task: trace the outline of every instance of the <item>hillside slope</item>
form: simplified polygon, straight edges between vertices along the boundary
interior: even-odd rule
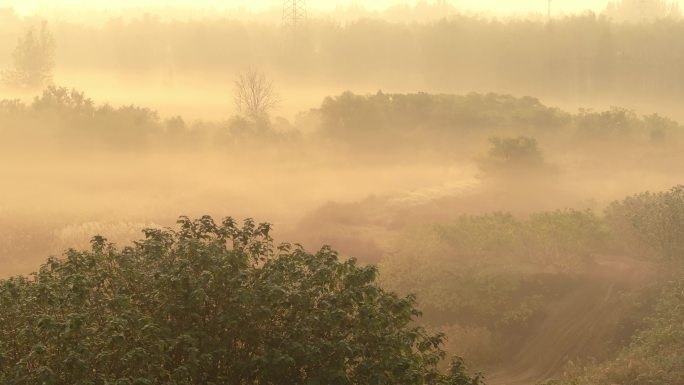
[[[627,257],[617,256],[602,256],[597,259],[595,267],[574,290],[551,306],[544,320],[535,329],[521,346],[517,353],[507,362],[490,371],[486,383],[493,385],[531,385],[561,375],[569,362],[573,361],[606,358],[614,347],[613,343],[617,337],[620,330],[620,321],[629,308],[621,298],[621,293],[642,287],[655,279],[655,270],[650,264]]]

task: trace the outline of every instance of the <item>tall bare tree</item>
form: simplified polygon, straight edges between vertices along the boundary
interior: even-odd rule
[[[267,78],[265,74],[255,69],[251,68],[240,75],[235,82],[235,89],[234,102],[237,109],[242,114],[252,118],[260,118],[267,117],[270,113],[278,104],[280,100],[278,95],[275,93],[272,80]]]

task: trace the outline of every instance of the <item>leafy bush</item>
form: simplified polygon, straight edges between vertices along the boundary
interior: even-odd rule
[[[616,248],[620,248],[624,252],[639,256],[645,256],[657,259],[680,263],[684,261],[684,186],[679,185],[666,192],[654,193],[647,192],[635,195],[612,203],[606,210],[606,220],[611,230],[611,235]]]
[[[538,174],[547,172],[552,169],[545,161],[542,153],[538,146],[537,141],[533,138],[522,136],[516,137],[496,137],[490,138],[491,147],[486,158],[479,161],[479,166],[481,170],[489,176],[512,176],[519,177],[521,173],[528,174]]]
[[[32,278],[19,277],[0,281],[0,383],[25,384],[431,384],[479,385],[481,378],[466,376],[462,360],[454,360],[450,374],[441,374],[436,368],[444,354],[440,348],[442,335],[429,333],[413,324],[418,314],[412,297],[401,298],[376,286],[376,268],[358,266],[354,260],[340,261],[335,252],[325,247],[314,255],[286,244],[274,249],[267,224],[257,225],[249,220],[240,228],[230,218],[217,225],[209,216],[193,221],[181,217],[179,230],[145,229],[145,239],[119,251],[102,237],[94,237],[91,251],[68,251],[64,260],[49,259]]]
[[[591,261],[593,256],[604,249],[607,235],[607,230],[603,220],[590,211],[584,211],[569,209],[533,214],[527,219],[525,233],[526,255],[537,263],[552,266],[559,270],[572,271]]]
[[[609,111],[595,112],[588,110],[580,110],[575,120],[578,130],[579,136],[583,139],[593,139],[614,140],[629,137],[633,132],[641,127],[641,122],[634,111],[622,108],[612,107]]]
[[[382,264],[383,280],[393,290],[416,293],[422,305],[447,316],[439,322],[454,322],[494,328],[505,326],[523,325],[543,309],[545,295],[553,295],[553,288],[563,280],[558,275],[579,271],[599,249],[603,241],[603,227],[599,218],[589,211],[565,210],[534,215],[525,220],[519,220],[509,214],[499,213],[480,216],[462,216],[450,224],[426,226],[410,230],[403,234],[395,248]]]
[[[406,231],[397,242],[392,253],[387,254],[381,265],[382,281],[387,288],[403,293],[415,293],[421,307],[425,309],[424,322],[448,332],[451,352],[465,355],[480,362],[492,362],[503,358],[511,347],[519,344],[519,340],[534,322],[540,320],[551,302],[571,288],[575,277],[579,276],[603,247],[605,232],[601,219],[590,211],[563,210],[536,214],[524,219],[519,219],[510,214],[500,213],[478,216],[462,216],[451,223],[418,227]],[[499,348],[491,349],[492,344]]]

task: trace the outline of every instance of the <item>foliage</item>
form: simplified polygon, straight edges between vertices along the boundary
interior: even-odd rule
[[[635,112],[624,108],[613,107],[607,111],[597,112],[581,109],[577,117],[576,121],[579,136],[584,139],[620,140],[629,137],[636,129],[640,128],[640,121]]]
[[[586,385],[652,385],[684,383],[684,335],[681,331],[684,318],[684,278],[681,274],[682,260],[684,253],[684,186],[677,186],[667,191],[654,193],[645,192],[612,203],[605,211],[605,223],[608,230],[609,249],[614,252],[649,258],[655,262],[654,266],[664,267],[674,279],[669,282],[653,281],[649,285],[623,295],[633,308],[633,312],[621,321],[628,330],[639,330],[630,336],[631,342],[614,357],[604,362],[594,363],[588,366],[572,368],[562,379],[549,382],[549,384]]]
[[[52,34],[47,27],[47,22],[43,22],[39,31],[32,27],[26,33],[19,41],[13,53],[13,68],[3,72],[2,77],[3,82],[8,85],[13,87],[30,88],[39,88],[51,83],[55,64],[55,40]]]
[[[455,357],[451,362],[449,370],[449,378],[446,384],[449,385],[482,385],[484,384],[482,375],[480,374],[470,377],[467,373],[467,369],[465,363],[463,359],[459,357]]]
[[[500,213],[478,216],[463,216],[449,224],[420,227],[404,233],[391,255],[382,263],[383,281],[392,289],[417,294],[422,306],[448,316],[450,321],[493,328],[524,325],[542,311],[546,295],[553,296],[554,291],[563,280],[559,275],[579,271],[599,249],[602,243],[604,230],[599,218],[587,211],[567,210],[536,214],[525,220],[519,220],[509,214]]]
[[[180,115],[162,121],[156,111],[148,108],[129,105],[114,107],[107,104],[98,105],[90,98],[78,90],[55,86],[48,86],[28,104],[18,100],[0,100],[0,116],[5,124],[0,129],[0,139],[11,145],[18,144],[34,146],[44,144],[52,148],[57,144],[67,147],[78,147],[80,151],[85,148],[138,149],[156,146],[164,148],[193,148],[219,145],[225,148],[227,144],[242,146],[247,143],[259,144],[263,148],[264,142],[286,141],[298,138],[297,131],[292,129],[287,121],[281,118],[272,121],[268,116],[247,117],[238,115],[225,122],[200,122],[186,123]]]
[[[294,55],[292,47],[284,46],[280,26],[258,20],[249,21],[215,15],[194,20],[186,14],[168,17],[145,17],[134,20],[120,20],[103,23],[95,27],[90,23],[54,22],[62,40],[69,42],[69,49],[79,54],[62,56],[60,65],[89,72],[139,73],[171,70],[207,74],[211,80],[224,73],[237,73],[256,63],[303,86],[320,85],[322,80],[335,79],[335,84],[387,85],[401,81],[403,88],[442,89],[506,89],[534,95],[548,95],[554,99],[575,98],[594,101],[615,100],[619,96],[647,97],[655,101],[679,100],[684,93],[684,75],[681,70],[682,58],[677,48],[684,30],[684,21],[680,19],[653,20],[646,23],[618,23],[603,15],[591,13],[556,16],[551,25],[528,17],[496,19],[483,15],[462,15],[455,8],[441,9],[442,2],[434,3],[435,18],[416,24],[416,15],[433,4],[427,1],[416,8],[395,8],[381,19],[377,13],[354,14],[352,19],[341,23],[335,20],[344,16],[337,12],[333,17],[312,21]],[[23,25],[18,15],[7,21],[6,26]],[[401,12],[410,22],[391,22]],[[0,36],[5,47],[13,42]],[[9,29],[7,37],[17,33]]]
[[[568,115],[556,109],[544,106],[538,99],[527,97],[517,98],[509,95],[472,93],[467,95],[423,94],[386,94],[381,92],[371,95],[356,95],[348,91],[339,96],[326,98],[319,109],[322,119],[322,129],[330,135],[341,137],[371,136],[378,132],[384,133],[389,129],[391,134],[398,135],[405,131],[420,130],[425,134],[433,133],[462,134],[480,129],[507,128],[535,128],[558,127],[568,123]]]
[[[80,115],[87,118],[92,116],[95,112],[95,108],[93,100],[86,97],[84,93],[73,89],[70,90],[64,87],[48,86],[43,90],[41,95],[37,96],[32,104],[32,108],[37,111],[55,110],[63,114],[69,112],[76,115]]]
[[[319,120],[319,131],[321,135],[352,146],[356,150],[368,148],[375,150],[379,147],[412,147],[425,143],[434,151],[442,146],[454,153],[460,144],[477,143],[485,138],[490,138],[492,148],[488,159],[483,160],[481,166],[491,171],[502,168],[534,169],[550,171],[549,165],[545,165],[535,137],[557,143],[562,142],[564,147],[584,148],[591,145],[603,155],[607,147],[623,148],[629,144],[647,145],[675,140],[684,132],[679,124],[656,114],[640,117],[632,110],[615,107],[605,111],[582,109],[573,114],[545,105],[535,98],[490,93],[486,94],[471,93],[466,95],[426,94],[389,94],[381,93],[362,95],[346,92],[338,96],[326,98],[319,108],[306,113],[310,120]]]
[[[335,252],[326,247],[314,254],[286,244],[274,249],[269,233],[271,226],[247,220],[241,228],[230,217],[217,225],[209,216],[197,220],[179,219],[179,230],[145,229],[145,239],[119,251],[102,237],[93,238],[91,251],[69,250],[63,260],[50,258],[32,278],[19,277],[0,281],[0,383],[25,384],[431,384],[478,385],[481,377],[467,377],[462,361],[456,359],[449,374],[441,374],[436,368],[444,354],[439,348],[443,338],[413,325],[418,314],[412,297],[401,298],[376,286],[376,268],[358,266],[354,260],[340,261]]]
[[[479,160],[479,168],[488,175],[491,176],[509,175],[513,174],[518,178],[521,172],[525,174],[534,173],[544,173],[550,170],[550,166],[546,164],[542,153],[535,139],[523,136],[516,137],[496,137],[490,138],[491,147],[486,158]]]
[[[13,102],[5,101],[0,103],[0,114],[4,119],[5,125],[0,135],[13,136],[14,141],[30,140],[32,146],[44,143],[51,145],[74,146],[83,149],[83,144],[117,148],[139,148],[146,145],[150,137],[164,129],[156,113],[152,110],[131,105],[129,106],[113,107],[105,104],[98,106],[82,92],[62,87],[48,86],[28,105],[18,101]]]
[[[681,130],[681,126],[677,122],[657,114],[646,115],[641,118],[632,110],[618,107],[612,107],[607,111],[596,111],[581,109],[574,118],[576,128],[574,134],[578,144],[585,144],[600,143],[604,149],[606,145],[615,144],[619,145],[631,142],[652,143],[656,144],[662,143],[667,139],[674,139]]]
[[[558,381],[557,384],[580,385],[646,385],[679,384],[684,383],[684,334],[681,327],[684,321],[684,278],[680,277],[667,285],[661,294],[654,312],[647,320],[647,324],[645,328],[634,336],[631,344],[627,347],[614,359],[588,368],[583,372],[565,381]]]
[[[575,269],[592,260],[593,255],[603,250],[607,233],[607,229],[601,218],[597,217],[593,212],[568,209],[534,214],[527,220],[525,232],[526,253],[538,263],[545,264],[550,264],[564,270],[570,270]]]
[[[584,271],[591,268],[594,255],[602,251],[605,235],[604,225],[599,217],[589,211],[562,210],[535,214],[523,219],[504,213],[474,216],[462,216],[450,223],[415,227],[404,232],[381,263],[382,283],[389,289],[404,293],[415,293],[420,305],[425,311],[424,322],[446,332],[449,339],[449,352],[465,356],[481,364],[501,363],[516,351],[523,338],[544,316],[551,304],[570,290]]]
[[[675,121],[656,115],[638,117],[632,111],[615,109],[604,112],[582,111],[578,114],[570,114],[544,105],[535,98],[493,94],[445,95],[417,94],[392,94],[356,95],[348,92],[336,97],[325,98],[320,108],[300,114],[296,127],[283,119],[271,119],[266,112],[232,116],[227,122],[185,122],[180,115],[162,122],[155,111],[144,107],[99,105],[80,91],[49,85],[30,105],[13,99],[0,101],[0,115],[4,124],[0,132],[7,143],[28,140],[33,147],[43,141],[54,146],[55,139],[64,146],[108,146],[118,148],[138,148],[152,145],[182,147],[215,146],[274,143],[309,138],[348,146],[348,150],[383,157],[395,151],[402,156],[418,154],[422,149],[429,153],[441,152],[450,157],[490,137],[492,146],[489,156],[479,162],[485,173],[516,170],[534,171],[546,175],[554,168],[545,163],[535,137],[553,144],[575,135],[581,144],[597,142],[601,151],[608,145],[621,145],[620,150],[624,150],[627,143],[645,144],[671,142],[684,132]]]
[[[606,210],[606,220],[611,230],[611,236],[616,247],[627,253],[681,264],[684,259],[684,186],[679,185],[666,192],[653,193],[647,192],[628,197],[621,201],[613,202]]]
[[[247,141],[257,141],[262,140],[271,135],[275,135],[271,122],[266,117],[256,118],[246,118],[242,116],[236,116],[229,120],[226,129],[220,133],[225,137],[222,139],[243,143]]]

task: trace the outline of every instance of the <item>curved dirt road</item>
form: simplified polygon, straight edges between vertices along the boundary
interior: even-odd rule
[[[626,257],[604,256],[598,258],[595,266],[581,281],[575,289],[550,307],[546,317],[535,329],[521,346],[517,353],[504,364],[489,372],[486,378],[488,385],[531,385],[561,375],[568,362],[594,358],[601,359],[611,352],[611,345],[619,330],[619,322],[625,311],[625,305],[619,299],[619,292],[640,287],[655,277],[654,269],[647,263]]]

